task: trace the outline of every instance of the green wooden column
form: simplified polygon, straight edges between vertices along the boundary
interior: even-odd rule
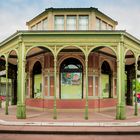
[[[88,56],[86,56],[85,59],[85,74],[86,88],[86,98],[85,111],[85,118],[87,121],[88,117]]]
[[[9,99],[8,90],[8,61],[6,59],[6,65],[5,63],[6,71],[6,96],[5,109],[5,114],[8,115],[8,108],[9,102],[8,104],[9,100],[8,97]]]
[[[20,119],[25,119],[26,117],[26,112],[25,97],[25,61],[24,57],[25,51],[25,47],[22,42],[21,40],[19,47],[19,51],[18,62],[18,70],[17,85],[17,90],[18,94],[17,103],[17,118]]]
[[[58,79],[56,79],[57,73],[56,75],[57,71],[56,69],[57,65],[57,58],[58,57],[54,56],[54,111],[53,118],[56,119],[57,119],[57,115],[56,102],[56,96],[57,84],[56,80]]]
[[[124,47],[123,42],[120,42],[118,46],[117,55],[118,53],[117,69],[117,94],[118,100],[116,114],[116,119],[122,120],[126,118],[126,112],[125,105],[126,107],[125,98],[125,62],[124,58],[125,60],[124,53]]]
[[[138,109],[137,96],[137,70],[138,64],[137,66],[137,61],[136,59],[135,66],[135,104],[134,115],[137,116],[138,114]]]
[[[1,94],[1,76],[0,78],[0,96]],[[0,108],[2,108],[2,100],[0,98]]]

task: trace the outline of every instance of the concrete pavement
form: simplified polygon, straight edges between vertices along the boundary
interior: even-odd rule
[[[4,108],[1,108],[0,115],[0,133],[13,133],[22,134],[26,133],[35,134],[33,133],[39,134],[48,133],[46,134],[58,133],[62,134],[66,133],[71,134],[76,133],[80,135],[83,133],[92,134],[96,134],[100,133],[104,134],[111,133],[115,135],[120,134],[133,134],[131,133],[138,135],[140,134],[140,117],[138,116],[134,116],[133,113],[134,110],[133,107],[127,107],[127,119],[125,120],[116,120],[115,117],[115,113],[116,109],[114,108],[110,108],[102,110],[89,110],[89,119],[87,120],[84,119],[84,109],[82,110],[57,110],[58,119],[56,120],[53,119],[53,110],[42,109],[34,108],[27,107],[27,119],[16,119],[16,106],[9,106],[9,115],[5,115],[4,112]]]

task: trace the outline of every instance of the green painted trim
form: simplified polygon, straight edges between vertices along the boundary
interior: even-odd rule
[[[11,49],[8,54],[8,58],[9,58],[12,51],[15,51],[17,56],[17,60],[19,55],[19,54],[17,49]]]
[[[26,108],[25,104],[22,104],[18,103],[17,106],[17,116],[16,114],[17,119],[26,119]]]
[[[85,119],[88,120],[88,56],[86,54],[85,58],[86,56],[85,61],[85,73],[86,87],[86,98],[85,111]]]
[[[26,50],[25,55],[26,57],[28,53],[28,52],[32,50],[32,49],[36,47],[41,46],[48,49],[53,55],[55,55],[54,52],[54,51],[51,47],[44,45],[46,44],[38,43],[38,45],[34,45]]]
[[[116,119],[120,119],[121,120],[126,119],[126,110],[125,105],[126,107],[125,98],[125,69],[124,56],[123,58],[124,52],[124,44],[122,41],[120,44],[119,42],[118,49],[118,53],[117,68],[117,92],[118,100],[116,112]]]
[[[17,118],[20,119],[25,119],[26,117],[26,113],[25,98],[25,93],[26,95],[25,88],[25,81],[26,77],[25,72],[25,61],[26,63],[25,58],[25,47],[22,41],[19,44],[19,52],[20,56],[19,54],[18,65],[18,69],[17,86],[18,84],[17,89],[18,94],[17,98],[18,96],[17,101]]]
[[[62,49],[63,51],[63,49],[68,47],[72,45],[70,43],[69,45],[67,45],[60,47],[56,53],[57,56],[59,54]],[[71,46],[75,47],[79,49],[83,52],[84,55],[86,55],[86,54],[85,50],[81,47],[77,45],[73,45]]]
[[[128,51],[131,51],[132,52],[135,59],[136,59],[136,56],[133,50],[134,49],[131,49],[127,48],[124,53],[123,56],[124,61],[125,59],[125,57]]]
[[[54,111],[53,118],[56,119],[57,119],[57,112],[56,99],[57,85],[57,81],[56,76],[57,78],[56,71],[57,63],[56,65],[57,61],[57,59],[55,55],[54,57]]]
[[[138,116],[138,108],[137,95],[137,83],[136,85],[137,81],[137,77],[138,79],[137,74],[137,66],[138,68],[137,62],[138,62],[136,58],[135,65],[135,100],[134,111],[134,115],[137,116]]]
[[[6,66],[5,64],[6,70],[6,96],[5,109],[5,115],[8,115],[8,109],[9,101],[8,88],[8,60],[6,58]]]
[[[117,51],[112,47],[108,45],[108,47],[105,43],[105,45],[101,44],[102,45],[97,45],[90,48],[88,52],[88,56],[92,51],[95,51],[93,50],[102,46],[106,47],[112,50],[116,56],[117,58]]]
[[[0,78],[0,96],[1,94],[1,76]],[[2,108],[2,100],[0,98],[0,108]]]
[[[51,30],[53,31],[48,30],[40,31],[39,30],[33,31],[22,30],[18,31],[0,43],[0,47],[4,46],[5,45],[11,41],[12,40],[17,38],[18,41],[18,37],[22,35],[23,40],[24,38],[24,36],[32,35],[35,36],[40,35],[38,36],[45,35],[60,35],[58,36],[65,35],[96,35],[94,36],[99,35],[105,35],[109,36],[109,34],[111,39],[112,37],[112,35],[122,36],[126,37],[139,45],[140,45],[140,40],[131,35],[124,30],[112,30],[110,31],[106,30],[108,31],[102,30],[96,30],[80,31],[59,31]]]

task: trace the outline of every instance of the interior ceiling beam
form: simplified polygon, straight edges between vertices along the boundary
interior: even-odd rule
[[[49,51],[51,51],[49,49],[41,46],[37,47],[48,52]]]
[[[31,55],[27,56],[27,58],[30,58],[35,56],[40,55],[47,52],[46,50],[42,50],[42,51],[35,53]]]
[[[125,58],[134,58],[134,55],[126,55]]]
[[[79,49],[62,49],[64,50],[60,51],[61,52],[83,52]]]
[[[9,58],[17,58],[17,55],[10,55]]]
[[[101,46],[103,47],[98,47],[94,49],[93,48],[93,52],[99,51],[101,49],[106,47]]]
[[[98,51],[98,53],[108,56],[115,58],[116,58],[116,56],[106,52],[100,51]]]

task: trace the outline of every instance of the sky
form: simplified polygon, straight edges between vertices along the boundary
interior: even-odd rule
[[[53,7],[56,8],[72,8],[93,7],[98,8],[98,10],[106,14],[110,17],[119,22],[118,23],[117,29],[120,30],[125,30],[137,38],[140,39],[140,0],[0,0],[0,42],[2,41],[14,33],[18,30],[27,30],[26,22],[33,18],[42,12],[47,8]]]

